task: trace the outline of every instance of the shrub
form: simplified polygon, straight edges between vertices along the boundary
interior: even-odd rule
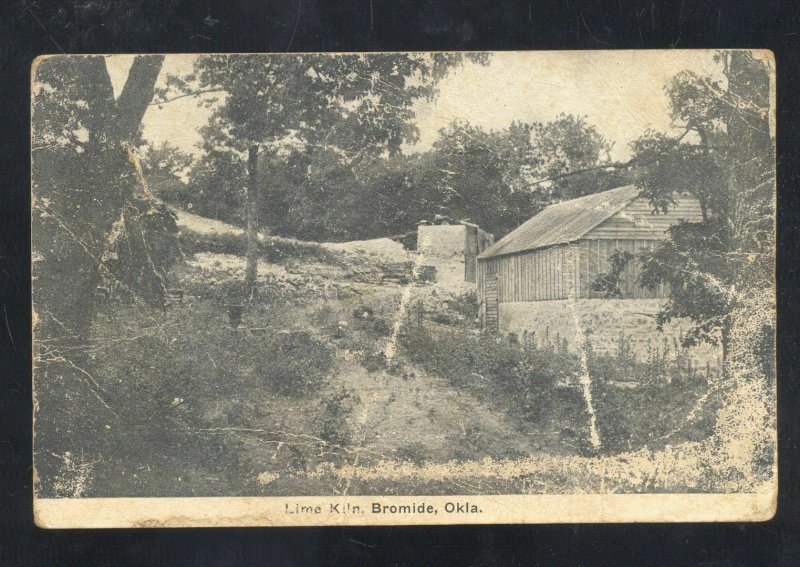
[[[577,361],[574,356],[553,350],[538,348],[527,336],[523,342],[511,337],[479,334],[463,329],[442,329],[437,334],[420,324],[408,324],[404,328],[400,338],[407,356],[430,372],[442,376],[455,386],[459,387],[479,383],[497,396],[517,401],[527,420],[536,421],[546,416],[553,390],[557,383],[569,381],[577,370]]]
[[[342,263],[343,253],[327,249],[319,244],[312,242],[305,242],[277,237],[267,237],[258,242],[262,258],[270,262],[282,263],[292,259],[301,259],[305,261],[316,261],[329,264],[338,265]],[[210,253],[244,255],[246,250],[246,234],[242,233],[230,233],[202,234],[183,227],[180,233],[180,242],[183,252],[187,254]]]
[[[417,441],[415,441],[407,445],[401,447],[397,449],[395,455],[398,460],[410,462],[417,466],[422,466],[431,459],[430,451],[424,443]]]
[[[457,327],[472,328],[476,326],[479,305],[476,292],[469,291],[462,294],[441,297],[436,295],[424,301],[420,301],[410,304],[408,312],[420,323],[426,319],[439,324]]]
[[[208,253],[227,254],[244,255],[246,250],[246,240],[244,234],[227,233],[223,234],[202,234],[182,227],[179,237],[181,248],[185,254]]]
[[[373,348],[364,351],[361,363],[368,373],[373,373],[385,370],[388,368],[388,362],[384,353],[382,350],[377,350]]]
[[[306,331],[295,331],[293,332],[281,332],[265,337],[265,342],[258,348],[262,355],[259,365],[259,374],[263,384],[284,395],[300,396],[319,386],[334,364],[333,349]]]
[[[668,443],[700,440],[711,434],[718,400],[712,397],[703,398],[709,394],[708,378],[691,364],[690,359],[684,355],[672,357],[662,349],[653,349],[647,360],[639,361],[629,354],[624,337],[620,339],[621,350],[614,356],[590,355],[588,362],[593,388],[598,430],[605,452],[613,453],[648,446],[652,448]],[[620,387],[620,383],[629,384],[626,388]]]
[[[450,436],[450,442],[454,449],[454,455],[456,459],[465,460],[473,458],[475,454],[484,452],[486,443],[485,435],[478,424],[466,425],[462,424],[459,430]]]
[[[214,298],[219,305],[240,304],[246,299],[243,280],[238,279],[229,279],[215,284],[207,294]]]
[[[336,310],[328,304],[324,304],[314,310],[309,317],[310,321],[316,328],[329,331],[333,330],[337,328],[338,319]]]
[[[360,401],[358,397],[353,391],[342,388],[336,394],[324,399],[320,402],[323,407],[322,423],[319,435],[321,439],[339,448],[349,443],[351,438],[351,433],[348,423],[348,417],[352,412],[354,405]]]
[[[508,412],[529,424],[545,424],[560,432],[562,444],[582,454],[592,452],[588,442],[590,417],[580,387],[558,388],[557,384],[575,384],[580,371],[579,358],[567,351],[561,336],[551,337],[545,329],[543,345],[537,347],[531,334],[502,336],[479,334],[462,329],[440,327],[437,332],[419,323],[411,323],[405,326],[400,338],[406,356],[432,373],[441,376],[457,387],[480,388]],[[704,438],[711,434],[716,406],[720,402],[711,397],[701,406],[696,405],[708,391],[707,379],[683,357],[668,356],[663,350],[654,351],[646,361],[637,361],[631,354],[628,340],[621,336],[619,352],[614,356],[599,356],[588,350],[588,367],[597,425],[603,451],[610,453]],[[628,388],[622,388],[618,383],[627,383]]]
[[[455,313],[464,317],[469,322],[474,321],[478,315],[479,303],[477,292],[473,290],[470,290],[462,294],[456,296],[448,301],[448,307]]]
[[[352,320],[353,328],[367,334],[374,339],[381,339],[388,336],[392,332],[393,326],[388,320],[381,316],[376,314],[370,306],[358,305],[352,312]]]
[[[344,254],[340,252],[329,250],[317,243],[311,242],[305,242],[277,237],[268,237],[259,243],[261,251],[265,259],[271,262],[280,263],[288,259],[301,259],[307,261],[317,261],[329,264],[341,265]]]

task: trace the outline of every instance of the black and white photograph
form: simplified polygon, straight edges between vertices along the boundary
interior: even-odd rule
[[[318,525],[767,520],[775,511],[777,493],[775,227],[775,62],[766,50],[545,51],[111,55],[53,55],[36,58],[31,69],[32,258],[35,514],[41,527]]]

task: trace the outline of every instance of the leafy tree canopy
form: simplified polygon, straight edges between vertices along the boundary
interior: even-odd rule
[[[747,51],[718,52],[716,56],[724,78],[719,80],[685,71],[676,75],[665,89],[671,100],[672,117],[687,133],[675,140],[659,132],[648,132],[634,144],[635,160],[642,165],[642,174],[637,183],[656,211],[663,211],[673,203],[678,192],[692,194],[700,201],[704,219],[698,223],[685,223],[672,228],[667,246],[644,256],[641,282],[652,287],[664,283],[670,284],[671,298],[659,316],[662,322],[679,317],[687,317],[695,322],[695,328],[687,341],[721,342],[727,356],[732,317],[753,300],[743,292],[759,294],[773,287],[774,245],[774,155],[769,123],[770,100],[769,71],[765,62]]]
[[[436,82],[446,74],[449,68],[466,60],[484,64],[489,60],[486,54],[408,54],[375,54],[330,56],[321,54],[278,55],[267,58],[260,55],[213,55],[199,57],[189,77],[170,76],[167,88],[160,91],[161,100],[168,100],[176,91],[180,97],[218,91],[219,96],[202,99],[202,104],[217,105],[204,136],[206,149],[221,147],[243,151],[255,144],[275,148],[293,144],[332,149],[349,161],[363,152],[398,154],[403,142],[414,143],[419,134],[411,119],[413,115],[412,105],[417,99],[434,97]]]

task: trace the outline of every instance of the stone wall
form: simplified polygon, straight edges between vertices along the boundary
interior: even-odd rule
[[[566,299],[560,300],[500,303],[500,330],[522,334],[525,330],[535,332],[535,340],[540,344],[546,340],[565,339],[570,350],[575,352],[581,332],[587,338],[596,353],[615,355],[619,352],[621,335],[625,340],[633,355],[643,361],[656,352],[663,356],[666,348],[669,356],[674,356],[683,336],[690,327],[688,321],[673,321],[660,332],[656,326],[656,315],[665,299]],[[689,354],[695,364],[717,368],[721,359],[721,349],[703,345],[691,348]]]

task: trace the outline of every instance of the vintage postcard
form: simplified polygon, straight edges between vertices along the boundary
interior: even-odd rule
[[[32,66],[32,253],[35,420],[34,435],[35,517],[41,527],[230,526],[604,522],[759,521],[773,516],[777,493],[775,326],[775,63],[768,50],[111,55],[40,56]]]

